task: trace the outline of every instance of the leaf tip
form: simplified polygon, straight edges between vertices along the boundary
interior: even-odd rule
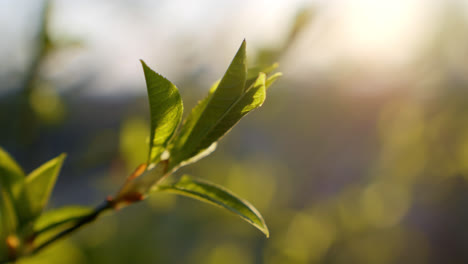
[[[280,72],[278,72],[269,77],[268,78],[266,81],[266,88],[268,88],[280,78],[283,74]]]
[[[252,224],[259,230],[268,238],[270,237],[270,234],[268,226],[267,226],[263,217],[257,209],[253,208],[252,209],[258,217],[259,223]]]
[[[246,39],[244,38],[241,44],[241,45],[238,50],[240,52],[245,56],[246,50]]]
[[[267,238],[271,237],[270,236],[269,230],[267,226],[265,224],[264,229],[261,230],[264,234],[266,237]]]
[[[275,81],[282,76],[283,76],[283,73],[282,72],[278,72],[269,77],[267,81],[269,81],[274,82]]]
[[[148,66],[143,59],[141,59],[139,60],[144,70],[150,68]]]
[[[259,217],[260,222],[252,225],[264,234],[266,238],[269,238],[270,236],[269,228],[267,226],[264,220],[261,216],[260,213],[258,213],[260,217]]]
[[[66,153],[62,153],[58,156],[57,156],[56,160],[59,165],[59,170],[60,168],[63,164],[66,158],[67,158],[67,154]]]

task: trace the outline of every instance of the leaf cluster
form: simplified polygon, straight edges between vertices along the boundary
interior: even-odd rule
[[[34,252],[34,249],[49,237],[53,236],[72,225],[91,212],[93,210],[83,207],[68,207],[57,209],[43,213],[44,209],[47,204],[66,155],[62,154],[45,163],[27,175],[24,172],[17,163],[4,149],[0,148],[0,240],[3,244],[0,248],[0,259],[15,259],[19,256],[28,255]]]
[[[168,80],[148,67],[145,62],[141,61],[146,81],[150,110],[151,126],[147,159],[128,178],[114,197],[107,200],[104,205],[95,209],[77,206],[71,206],[43,212],[65,158],[64,153],[47,162],[27,175],[10,155],[0,147],[0,260],[5,259],[14,260],[21,256],[32,254],[59,238],[93,220],[104,210],[122,207],[144,199],[153,192],[163,192],[174,193],[194,198],[218,206],[236,214],[260,230],[268,237],[269,231],[260,213],[249,203],[223,187],[186,175],[180,178],[170,177],[178,168],[197,161],[214,151],[219,140],[244,116],[264,103],[267,89],[280,77],[280,73],[268,75],[278,66],[275,64],[264,67],[247,68],[246,55],[246,44],[244,40],[234,58],[222,78],[213,85],[207,96],[194,107],[183,122],[183,103],[177,87]]]

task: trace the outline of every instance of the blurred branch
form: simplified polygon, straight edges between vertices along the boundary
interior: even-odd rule
[[[24,80],[21,86],[23,89],[19,95],[18,102],[19,111],[18,125],[17,127],[19,131],[18,135],[23,143],[26,145],[30,144],[33,140],[33,136],[37,131],[38,124],[34,117],[34,114],[29,101],[32,93],[37,86],[37,82],[39,77],[40,67],[52,46],[49,35],[48,30],[49,21],[51,6],[50,0],[45,0],[40,19],[40,26],[36,41],[34,54],[30,65],[27,71],[26,71]]]
[[[314,17],[315,11],[313,7],[304,7],[306,8],[299,9],[294,19],[294,21],[289,31],[282,44],[278,47],[265,47],[260,49],[256,59],[256,63],[260,65],[269,65],[274,62],[280,61],[280,59],[292,45],[297,39],[303,31],[309,24]]]
[[[59,233],[40,245],[36,247],[35,248],[31,253],[32,255],[38,253],[51,244],[57,241],[62,238],[66,237],[85,225],[90,223],[97,219],[101,214],[108,210],[113,208],[113,204],[107,200],[99,206],[95,208],[95,210],[86,217],[83,218],[79,221],[73,226]]]

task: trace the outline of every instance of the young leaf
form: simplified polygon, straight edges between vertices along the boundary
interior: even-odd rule
[[[151,120],[150,143],[148,158],[148,164],[157,163],[181,120],[183,109],[183,104],[179,93],[175,85],[165,78],[152,70],[141,60],[145,76],[149,100]]]
[[[17,216],[15,211],[14,204],[9,194],[4,187],[0,184],[0,239],[4,239],[15,231],[18,225]]]
[[[278,63],[273,63],[275,64],[267,65],[263,65],[249,68],[248,70],[246,83],[245,87],[246,89],[250,87],[256,80],[257,79],[259,74],[263,72],[263,73],[268,74],[275,70],[279,65]]]
[[[14,192],[13,189],[16,189],[21,185],[23,180],[24,180],[25,174],[21,168],[17,163],[4,149],[0,147],[0,182],[4,188],[8,188],[9,192]]]
[[[200,102],[198,106],[192,111],[191,115],[184,124],[178,136],[175,140],[171,150],[171,155],[174,155],[171,161],[171,168],[180,163],[196,155],[209,146],[200,146],[200,143],[213,128],[213,124],[217,123],[231,108],[232,105],[243,95],[247,73],[246,62],[246,44],[244,39],[242,44],[222,79],[217,87],[211,90],[209,96]],[[211,143],[215,143],[214,139]]]
[[[34,223],[34,228],[35,234],[40,234],[44,232],[50,231],[54,229],[61,229],[61,226],[71,224],[69,223],[75,222],[87,216],[93,212],[93,208],[86,207],[80,206],[68,206],[44,212]]]
[[[260,72],[267,74],[271,73],[273,71],[278,68],[279,64],[278,63],[274,63],[270,65],[259,65],[252,67],[251,66],[248,70],[247,77],[248,82],[250,80],[254,81],[257,77]]]
[[[269,235],[269,231],[260,213],[248,202],[236,196],[236,195],[222,187],[202,180],[196,180],[187,175],[182,177],[176,184],[158,186],[157,191],[170,192],[194,198],[226,209],[236,214],[260,230],[268,237]]]
[[[231,107],[212,127],[206,134],[206,136],[201,140],[199,145],[201,149],[205,149],[218,140],[225,134],[244,116],[251,111],[261,106],[266,98],[265,83],[265,74],[261,73],[253,86],[247,90],[245,94],[234,103]]]
[[[23,190],[20,199],[22,206],[20,214],[20,218],[25,222],[32,220],[39,216],[49,200],[52,191],[66,155],[62,154],[57,157],[47,162],[29,174],[26,178]]]
[[[191,144],[197,147],[193,152],[189,152],[185,148],[182,153],[189,154],[183,159],[175,159],[175,162],[179,162],[183,165],[187,164],[186,160],[188,160],[192,157],[197,156],[206,149],[208,148],[218,140],[232,128],[241,118],[254,109],[262,105],[266,97],[265,84],[265,74],[261,73],[253,85],[228,108],[217,120],[213,120],[211,124],[204,129],[203,133],[196,142]]]
[[[279,73],[276,73],[268,77],[265,84],[265,88],[267,89],[275,82],[276,82],[277,79],[282,76],[282,73],[278,72]]]
[[[14,159],[2,148],[0,148],[0,219],[0,234],[7,235],[15,229],[18,224],[17,222],[18,212],[21,205],[16,201],[22,188],[25,176],[24,172]]]
[[[0,184],[0,244],[0,260],[4,260],[8,258],[9,253],[10,253],[5,244],[5,240],[6,241],[10,235],[14,235],[16,232],[18,227],[18,223],[16,214],[13,202],[11,199],[11,195],[7,193],[5,188]]]
[[[217,146],[217,142],[213,143],[207,148],[202,150],[192,157],[189,158],[183,161],[179,164],[177,166],[179,167],[186,166],[186,165],[194,163],[200,160],[209,155],[216,150]]]
[[[170,166],[171,168],[183,161],[186,164],[190,163],[191,157],[185,158],[177,158],[177,151],[180,151],[180,149],[187,140],[191,132],[197,123],[212,97],[220,82],[221,81],[216,81],[209,90],[209,94],[202,100],[198,102],[197,106],[194,107],[184,122],[180,131],[174,140],[175,142],[169,147],[172,156]],[[178,145],[178,149],[174,146]],[[213,151],[216,147],[216,144],[213,149]],[[179,157],[184,156],[179,154]]]

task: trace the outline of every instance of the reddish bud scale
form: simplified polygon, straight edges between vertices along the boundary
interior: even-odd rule
[[[140,165],[139,165],[132,174],[128,177],[127,181],[130,181],[136,178],[142,174],[143,173],[144,173],[147,167],[147,165],[148,164],[144,163]]]
[[[139,193],[133,192],[134,193],[129,193],[117,200],[114,199],[110,196],[108,196],[106,200],[108,201],[112,208],[116,209],[114,210],[118,210],[121,208],[125,206],[145,199],[143,195]]]

